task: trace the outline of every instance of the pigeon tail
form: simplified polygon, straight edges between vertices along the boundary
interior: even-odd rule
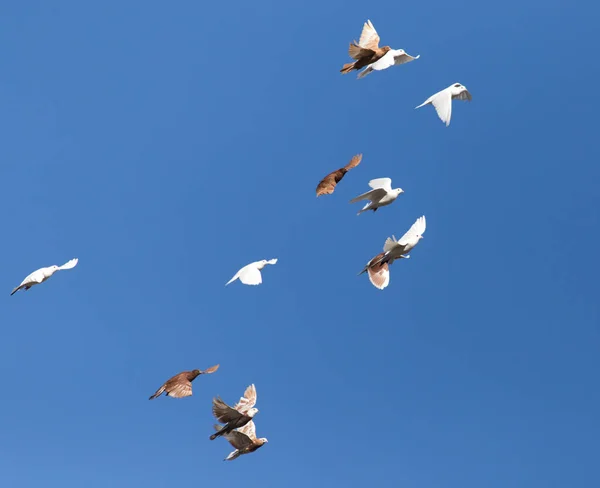
[[[19,289],[21,287],[17,287],[15,288],[14,288],[10,295],[11,296],[15,294]]]
[[[236,450],[230,453],[224,460],[224,461],[228,461],[233,460],[240,456],[241,455],[240,451],[236,449]]]
[[[352,62],[352,63],[345,63],[340,71],[341,73],[346,74],[350,72],[354,69],[355,63],[356,62]]]

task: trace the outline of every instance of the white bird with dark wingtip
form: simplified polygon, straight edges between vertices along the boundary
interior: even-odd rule
[[[14,288],[10,295],[12,295],[23,288],[26,291],[33,286],[42,283],[52,276],[56,271],[72,269],[77,265],[79,259],[75,258],[60,266],[53,265],[49,267],[41,268],[28,275],[18,287]]]
[[[278,259],[274,259],[257,261],[249,264],[240,269],[229,282],[227,282],[225,286],[229,285],[229,284],[238,279],[244,284],[249,285],[258,285],[262,283],[262,278],[261,271],[267,264],[274,265],[277,263]]]
[[[389,266],[397,259],[408,259],[411,257],[407,253],[413,249],[422,238],[426,228],[426,223],[425,216],[419,217],[406,233],[398,241],[394,236],[387,238],[384,245],[383,252],[373,257],[359,274],[367,272],[371,283],[377,288],[381,290],[388,286],[390,278],[389,275]]]
[[[404,64],[418,59],[420,55],[414,57],[408,54],[402,49],[390,49],[385,55],[373,63],[369,65],[361,72],[357,76],[358,79],[365,77],[373,71],[379,71],[384,70],[392,66]]]
[[[429,104],[433,105],[440,119],[449,127],[452,113],[452,100],[456,99],[465,101],[472,101],[472,96],[466,87],[459,83],[456,83],[429,97],[424,103],[414,108],[417,109],[425,105]]]
[[[354,203],[364,200],[370,200],[357,214],[358,215],[369,210],[375,211],[379,208],[389,205],[394,202],[399,195],[405,191],[400,188],[392,189],[390,178],[380,178],[371,180],[368,185],[373,189],[356,197],[349,202]]]

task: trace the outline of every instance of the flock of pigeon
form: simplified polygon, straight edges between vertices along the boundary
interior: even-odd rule
[[[265,438],[257,438],[253,419],[258,412],[256,407],[257,395],[255,385],[249,385],[238,402],[232,408],[219,397],[213,399],[212,413],[220,423],[214,426],[215,432],[210,437],[210,441],[222,436],[235,448],[224,460],[230,460],[255,451],[269,441]],[[344,65],[340,71],[344,74],[364,69],[357,74],[359,79],[375,71],[384,70],[392,66],[408,63],[419,58],[408,55],[403,49],[393,49],[389,46],[379,47],[380,37],[369,19],[364,25],[359,42],[352,41],[348,53],[355,61]],[[409,253],[418,243],[426,229],[426,217],[421,215],[399,240],[393,236],[385,241],[383,251],[371,259],[359,274],[367,272],[371,283],[380,290],[387,287],[390,279],[389,267],[396,259],[409,259]],[[390,178],[378,178],[369,181],[370,190],[354,198],[349,202],[369,201],[356,215],[370,210],[374,212],[393,203],[403,190],[399,188],[392,189]],[[163,394],[176,399],[192,396],[192,383],[199,375],[215,373],[220,365],[216,365],[204,370],[184,371],[167,380],[149,399],[154,399]],[[452,112],[452,99],[471,101],[471,95],[464,85],[456,83],[433,95],[416,108],[429,104],[433,105],[440,119],[449,126]],[[39,269],[27,276],[19,286],[13,289],[11,295],[22,289],[26,291],[35,285],[43,283],[57,271],[72,269],[79,263],[77,257],[60,266],[55,265]],[[325,176],[318,185],[316,191],[317,197],[333,193],[336,186],[351,169],[359,165],[363,154],[358,154],[345,166]],[[250,263],[239,270],[225,286],[238,279],[245,285],[258,285],[262,283],[261,270],[268,264],[273,265],[277,263],[277,258]]]

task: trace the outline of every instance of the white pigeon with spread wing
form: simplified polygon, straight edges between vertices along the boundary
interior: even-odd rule
[[[369,65],[361,72],[357,76],[358,79],[365,77],[373,71],[379,71],[384,70],[392,66],[404,64],[418,59],[420,55],[414,57],[408,54],[402,49],[391,49],[382,57],[373,63]]]
[[[373,257],[359,274],[367,272],[371,283],[377,288],[381,290],[388,286],[390,278],[389,273],[389,266],[397,259],[408,259],[411,257],[407,253],[415,247],[423,236],[426,228],[426,223],[425,216],[419,217],[406,233],[398,241],[394,236],[387,238],[384,244],[383,252]]]
[[[368,184],[373,189],[350,200],[350,203],[355,203],[364,200],[370,200],[357,214],[358,215],[369,210],[375,212],[378,208],[389,205],[394,202],[399,195],[405,191],[400,188],[392,189],[390,178],[380,178],[371,180]]]
[[[226,286],[234,281],[239,278],[242,283],[248,285],[258,285],[262,283],[262,278],[261,271],[267,264],[274,265],[277,263],[278,259],[274,259],[257,261],[249,264],[240,269],[233,277],[225,286]]]
[[[433,105],[440,119],[449,127],[452,113],[452,100],[456,99],[465,101],[472,101],[472,96],[466,87],[459,83],[455,83],[428,98],[425,102],[415,108],[417,109],[425,105],[429,104]]]
[[[33,286],[42,283],[52,276],[56,271],[72,269],[77,265],[79,259],[75,258],[60,266],[53,265],[53,266],[41,268],[28,275],[19,286],[13,289],[11,296],[18,291],[22,289],[26,291]]]

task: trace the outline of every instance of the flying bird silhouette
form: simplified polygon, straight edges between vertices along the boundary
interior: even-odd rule
[[[346,166],[330,173],[320,181],[316,189],[316,196],[318,197],[322,195],[333,193],[337,185],[343,178],[348,171],[359,165],[362,159],[362,154],[356,154]]]
[[[258,409],[253,407],[256,403],[257,397],[256,389],[254,383],[246,388],[244,395],[233,408],[229,406],[219,397],[213,399],[213,405],[212,410],[215,417],[221,423],[225,425],[219,427],[216,433],[210,435],[210,441],[218,437],[229,433],[247,424],[258,413]]]
[[[354,70],[359,70],[366,66],[374,63],[380,59],[391,50],[390,46],[379,47],[380,38],[371,21],[369,20],[364,23],[362,32],[358,43],[354,41],[349,45],[348,55],[356,61],[344,65],[340,71],[343,75]]]
[[[55,265],[38,269],[26,277],[20,285],[12,290],[11,295],[22,289],[26,291],[30,289],[33,286],[42,283],[51,277],[56,271],[72,269],[78,264],[78,258],[75,258],[60,266]]]
[[[419,217],[406,233],[397,241],[395,236],[386,239],[382,252],[371,259],[359,275],[367,271],[371,283],[377,288],[382,290],[388,286],[389,282],[389,266],[397,259],[409,259],[410,255],[406,254],[415,247],[422,238],[426,228],[426,223],[425,216]]]
[[[374,212],[379,208],[392,204],[400,194],[404,192],[401,188],[391,189],[391,178],[379,178],[371,180],[368,184],[373,189],[350,200],[350,203],[355,203],[364,200],[369,200],[369,202],[356,214],[359,215],[363,212],[371,210]]]
[[[166,396],[177,398],[182,398],[192,396],[192,382],[200,375],[213,373],[218,370],[219,364],[202,371],[197,369],[190,371],[184,371],[172,377],[163,384],[149,399],[150,400],[154,399],[166,392]]]
[[[233,460],[244,454],[248,454],[255,451],[268,442],[268,438],[257,438],[255,432],[255,424],[251,419],[246,425],[223,435],[235,449],[223,460],[228,461]],[[221,429],[222,425],[215,425],[214,427],[217,431]]]
[[[226,284],[225,287],[237,279],[239,279],[244,285],[258,285],[262,283],[262,276],[261,271],[267,264],[274,265],[277,263],[278,259],[274,259],[257,261],[249,264],[240,269]]]
[[[467,88],[459,83],[455,83],[428,98],[425,102],[415,108],[417,109],[428,104],[433,104],[439,118],[449,127],[450,123],[452,112],[452,100],[456,99],[464,101],[471,101],[472,97]]]

